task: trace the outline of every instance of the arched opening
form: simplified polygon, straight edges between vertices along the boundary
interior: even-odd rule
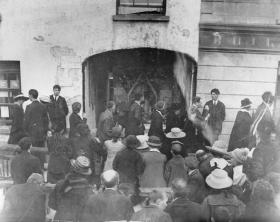
[[[151,48],[136,48],[134,49],[126,49],[111,51],[91,56],[84,61],[83,66],[83,92],[84,108],[87,114],[90,127],[95,128],[100,114],[105,108],[106,102],[113,99],[116,103],[121,115],[125,115],[136,93],[140,93],[144,95],[145,103],[143,104],[145,112],[145,122],[149,125],[151,111],[155,103],[160,100],[165,101],[167,107],[174,103],[180,104],[184,110],[189,106],[190,101],[196,90],[196,74],[197,66],[195,61],[188,55],[173,51]]]

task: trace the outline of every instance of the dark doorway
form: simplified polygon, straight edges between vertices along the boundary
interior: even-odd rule
[[[160,100],[165,101],[167,107],[174,103],[180,103],[184,109],[189,105],[190,100],[195,91],[196,77],[196,65],[195,61],[186,55],[172,51],[159,49],[143,48],[135,48],[137,49],[116,50],[92,56],[84,62],[84,106],[87,112],[92,113],[93,117],[92,121],[94,126],[98,119],[101,112],[105,110],[106,101],[113,100],[116,102],[118,109],[125,112],[134,98],[135,93],[140,93],[144,95],[145,101],[144,105],[146,123],[149,123],[151,111],[155,103]]]

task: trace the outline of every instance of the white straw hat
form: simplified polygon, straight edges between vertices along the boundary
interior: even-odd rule
[[[233,180],[228,176],[227,172],[221,169],[216,169],[212,171],[210,175],[207,176],[206,181],[207,185],[214,189],[222,189],[231,187],[233,183]]]
[[[184,132],[179,128],[173,128],[172,127],[171,132],[167,133],[166,136],[168,138],[174,138],[172,139],[179,138],[184,138],[186,136],[185,132]]]
[[[227,149],[228,149],[227,145],[224,141],[220,140],[216,140],[218,141],[215,141],[213,145],[211,146],[213,147],[206,146],[207,149],[211,152],[225,155],[228,154]]]
[[[147,142],[149,138],[147,135],[138,135],[136,136],[137,138],[140,142],[141,143],[139,147],[135,148],[139,150],[140,150],[149,148],[149,144],[148,146]]]

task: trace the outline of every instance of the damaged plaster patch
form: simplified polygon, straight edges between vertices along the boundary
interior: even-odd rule
[[[56,46],[51,47],[50,50],[51,55],[56,58],[60,58],[62,56],[76,56],[76,54],[73,49],[68,47],[64,47],[56,45]]]
[[[34,40],[39,41],[44,41],[45,40],[43,36],[40,35],[38,36],[33,37]]]

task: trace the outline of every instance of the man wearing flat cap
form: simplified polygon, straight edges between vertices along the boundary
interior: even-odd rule
[[[25,97],[22,93],[14,97],[14,104],[11,108],[11,114],[12,124],[9,137],[8,144],[17,144],[21,138],[23,138],[25,135],[23,127],[24,112],[22,106],[22,105],[24,101],[28,100],[28,97]]]

